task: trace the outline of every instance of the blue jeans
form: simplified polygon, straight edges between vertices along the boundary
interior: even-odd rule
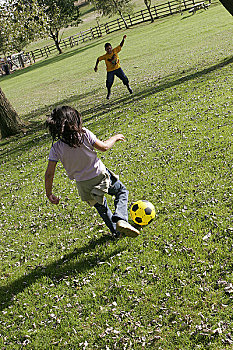
[[[127,208],[128,200],[128,191],[124,185],[122,184],[120,180],[117,180],[109,171],[110,181],[110,186],[108,190],[108,194],[112,196],[115,196],[114,204],[115,208],[115,211],[112,215],[112,213],[108,206],[106,198],[104,196],[104,205],[97,203],[94,205],[100,215],[109,229],[114,235],[116,232],[116,222],[119,220],[123,220],[128,221],[128,212]]]
[[[108,72],[107,71],[107,75],[106,86],[108,90],[110,90],[112,85],[113,85],[114,79],[115,74],[121,81],[122,79],[123,84],[127,86],[128,84],[129,86],[129,81],[127,77],[121,68],[118,68],[118,69]]]

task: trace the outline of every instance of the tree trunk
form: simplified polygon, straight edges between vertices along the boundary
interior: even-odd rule
[[[128,28],[128,26],[125,19],[124,18],[122,13],[118,6],[117,2],[114,0],[113,1],[113,2],[115,6],[115,7],[119,13],[119,14],[121,17],[123,21],[126,28],[127,30]]]
[[[56,31],[54,34],[51,28],[50,30],[50,36],[54,41],[56,47],[60,55],[62,52],[62,51],[59,44],[60,44],[60,41],[58,39],[59,33],[56,29]]]
[[[121,11],[119,9],[118,11],[123,21],[126,28],[127,30],[128,28],[128,26],[125,19],[124,18]]]
[[[232,1],[228,0],[220,0],[220,1],[222,4],[228,11],[232,16],[233,14],[233,5]],[[211,3],[211,0],[209,0],[209,3]]]
[[[60,44],[58,40],[54,40],[56,47],[60,55],[62,52],[62,51],[59,45]]]
[[[146,5],[148,11],[151,19],[151,22],[154,22],[154,19],[151,12],[150,7],[151,6]]]
[[[14,135],[20,132],[23,125],[20,120],[17,113],[16,112],[13,108],[10,103],[5,96],[3,92],[0,87],[0,127],[1,137],[3,138]]]
[[[26,67],[25,66],[22,55],[20,54],[19,53],[18,60],[19,58],[19,63],[21,67],[22,68]]]

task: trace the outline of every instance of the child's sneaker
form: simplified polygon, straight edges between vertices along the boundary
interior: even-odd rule
[[[138,236],[140,233],[140,232],[126,221],[122,220],[119,220],[116,224],[116,226],[117,232],[122,233],[124,233],[126,236],[131,237],[133,238]]]

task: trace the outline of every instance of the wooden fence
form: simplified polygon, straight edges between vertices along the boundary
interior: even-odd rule
[[[173,0],[156,6],[152,6],[150,9],[151,14],[146,8],[131,15],[124,16],[125,21],[128,28],[141,23],[151,21],[151,16],[152,16],[154,20],[175,14],[180,12],[181,13],[188,10],[193,7],[193,5],[199,2],[198,0],[182,0],[181,4],[177,0]],[[61,49],[70,48],[78,45],[83,42],[98,38],[116,31],[126,28],[125,24],[121,17],[117,19],[104,24],[101,24],[95,27],[89,29],[85,31],[82,31],[72,36],[65,38],[60,41],[60,45]],[[52,53],[57,51],[55,44],[51,44],[40,49],[36,49],[28,52],[25,54],[31,58],[29,59],[35,61],[40,58],[47,58]],[[211,0],[206,0],[209,4]]]

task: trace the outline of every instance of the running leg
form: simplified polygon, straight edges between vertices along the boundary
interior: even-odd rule
[[[108,92],[107,97],[105,98],[109,99],[111,94],[111,88],[113,84],[114,80],[114,71],[109,71],[111,72],[107,72],[107,76],[106,85]]]
[[[115,71],[115,75],[121,80],[122,80],[123,83],[127,88],[131,95],[133,92],[129,84],[129,82],[128,78],[125,74],[121,68],[120,68],[116,70]]]

